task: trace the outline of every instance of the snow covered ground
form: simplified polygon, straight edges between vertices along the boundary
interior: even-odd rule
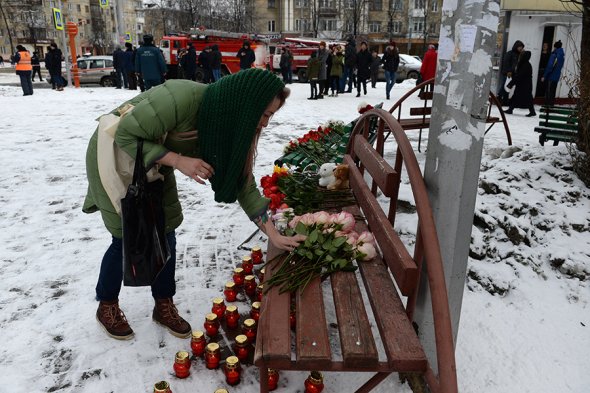
[[[84,160],[87,142],[96,125],[95,119],[137,93],[109,88],[66,89],[63,93],[39,88],[32,97],[23,97],[20,88],[0,86],[2,164],[0,174],[0,276],[0,392],[149,392],[157,380],[169,380],[175,393],[212,391],[225,385],[221,371],[206,370],[202,363],[195,364],[188,380],[175,380],[171,368],[175,352],[188,347],[188,341],[171,336],[151,320],[152,303],[148,288],[123,288],[119,301],[137,335],[125,343],[108,338],[96,323],[94,291],[100,260],[110,240],[98,214],[85,215],[80,210],[87,187]],[[515,147],[508,150],[503,128],[496,125],[486,137],[470,257],[456,355],[460,391],[471,393],[543,392],[582,393],[590,391],[587,357],[590,347],[590,288],[590,192],[570,171],[566,146],[540,146],[533,129],[537,120],[518,113],[509,117]],[[210,189],[177,176],[186,219],[178,231],[177,293],[175,300],[181,312],[195,328],[201,328],[206,313],[244,251],[237,248],[255,229],[237,205],[215,204]],[[269,173],[285,142],[332,118],[348,122],[357,116],[356,107],[361,100],[376,104],[384,99],[383,83],[360,100],[350,94],[308,102],[308,85],[292,85],[293,94],[284,108],[276,114],[260,141],[256,177]],[[326,392],[351,392],[367,377],[357,374],[325,373]],[[301,392],[306,374],[281,372],[280,392]],[[253,367],[247,367],[244,382],[230,392],[256,392],[257,374]],[[393,374],[376,392],[409,391]],[[390,106],[412,86],[411,81],[394,87]],[[401,217],[397,228],[402,234],[416,229]],[[14,75],[2,75],[0,83],[16,81]],[[410,140],[417,147],[417,133],[410,133]],[[264,242],[257,235],[247,246]],[[416,153],[423,166],[425,153]],[[239,304],[241,311],[247,311],[245,303]]]

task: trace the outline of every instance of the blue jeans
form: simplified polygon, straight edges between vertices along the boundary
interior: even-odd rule
[[[32,71],[18,71],[18,74],[20,79],[21,87],[23,91],[23,95],[27,96],[33,94],[33,88],[32,81],[31,77]]]
[[[221,69],[213,69],[212,71],[213,77],[213,81],[216,81],[220,79],[221,77]]]
[[[348,79],[348,91],[352,91],[352,87],[354,83],[354,68],[345,66],[343,74],[340,79],[340,92],[344,92],[344,89]]]
[[[98,280],[96,287],[96,299],[100,301],[112,301],[118,299],[121,288],[123,277],[123,262],[122,239],[114,237],[112,237],[112,242],[103,257]],[[152,296],[157,299],[170,298],[174,296],[176,288],[175,280],[176,240],[174,230],[166,235],[170,251],[170,258],[151,286]]]
[[[396,79],[396,73],[391,71],[385,71],[386,85],[386,97],[388,98],[390,97],[390,93],[395,83]]]

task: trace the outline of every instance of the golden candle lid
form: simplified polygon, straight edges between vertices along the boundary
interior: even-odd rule
[[[255,281],[255,276],[253,275],[248,275],[244,277],[245,281]]]
[[[206,316],[206,320],[209,322],[213,322],[217,320],[217,315],[213,313],[208,313]]]
[[[247,255],[245,256],[243,256],[242,259],[243,262],[247,262],[247,263],[251,262],[251,256]]]
[[[251,251],[254,252],[259,252],[261,251],[261,247],[258,245],[254,245],[256,246],[252,247]]]
[[[268,368],[268,374],[271,375],[277,375],[278,373],[278,371],[276,369]]]
[[[256,321],[253,319],[249,318],[244,321],[244,326],[248,328],[252,328],[256,326]]]
[[[206,347],[207,352],[213,352],[218,351],[220,347],[218,343],[209,343]]]
[[[232,280],[232,282],[228,282],[225,284],[225,288],[228,289],[233,289],[235,288],[235,284]]]
[[[237,366],[239,363],[239,359],[235,356],[230,356],[226,358],[226,365],[230,366]]]
[[[202,331],[198,330],[194,330],[193,332],[192,330],[192,339],[196,339],[199,340],[203,338],[204,337],[204,333]]]
[[[251,307],[253,310],[257,310],[259,311],[261,306],[261,302],[257,301],[255,302],[253,302]]]
[[[235,336],[237,337],[235,339],[236,343],[237,343],[241,345],[244,344],[246,344],[248,340],[247,336],[242,334],[242,335]]]
[[[188,361],[189,355],[189,353],[185,351],[178,351],[176,354],[175,358],[176,362],[183,363],[187,361]]]
[[[264,289],[264,284],[259,284],[257,287],[257,289],[262,290]]]
[[[262,268],[260,271],[260,272],[263,276],[265,273],[265,268]]]
[[[223,298],[219,297],[213,299],[213,304],[218,305],[220,305],[224,303],[224,302]]]
[[[214,393],[227,393],[229,392],[225,389],[221,388],[220,389],[216,389]]]
[[[236,312],[237,312],[238,308],[238,307],[234,305],[229,305],[231,306],[227,306],[226,311],[227,312],[231,313]]]
[[[234,273],[237,274],[243,274],[244,271],[243,268],[239,267],[235,267],[237,268],[234,268]]]
[[[317,371],[312,371],[309,377],[310,381],[316,384],[324,383],[323,382],[323,376],[321,372]]]
[[[170,386],[168,382],[164,381],[158,381],[154,386],[154,393],[168,393],[169,391]]]

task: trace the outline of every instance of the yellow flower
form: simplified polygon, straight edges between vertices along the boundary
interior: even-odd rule
[[[273,173],[276,173],[280,175],[283,174],[288,174],[288,168],[286,167],[280,167],[276,165],[274,167]]]

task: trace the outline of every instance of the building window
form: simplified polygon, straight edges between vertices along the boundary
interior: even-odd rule
[[[309,7],[309,0],[297,0],[295,3],[295,7],[298,8],[305,8]]]
[[[72,3],[68,3],[68,10],[71,10],[69,11],[73,10],[73,4]]]
[[[268,31],[271,32],[275,32],[275,22],[274,20],[270,20],[269,22],[268,20]]]
[[[319,22],[319,30],[324,31],[336,31],[337,29],[337,23],[336,19],[321,19]]]
[[[381,11],[383,7],[382,0],[371,0],[369,3],[369,10],[372,11]]]
[[[437,33],[437,23],[430,23],[429,26],[429,33],[433,33],[431,34]]]
[[[392,7],[392,10],[397,11],[402,11],[403,9],[403,4],[402,0],[394,0]]]
[[[414,8],[417,9],[424,9],[425,7],[425,0],[414,0]]]
[[[143,25],[139,24],[137,26],[137,31],[142,31],[142,26]]]
[[[88,5],[85,5],[85,12],[88,13],[90,12],[89,7]]]
[[[334,0],[320,0],[319,4],[319,8],[328,9],[333,9],[334,7]]]
[[[381,30],[381,22],[370,22],[368,23],[369,33],[379,33]]]
[[[414,21],[413,19],[412,32],[416,32],[421,33],[424,31],[424,23],[423,19],[415,19]]]
[[[296,31],[305,32],[310,30],[310,21],[305,19],[296,19],[295,22],[295,29]]]
[[[431,11],[436,12],[438,11],[438,0],[431,0],[432,2],[431,7]]]
[[[276,6],[275,0],[268,0],[268,3],[267,8],[275,8]]]
[[[402,31],[403,24],[399,21],[394,21],[396,22],[391,22],[391,25],[390,32],[395,33],[401,33]]]
[[[55,8],[55,4],[54,1],[50,1],[49,3],[49,7],[51,8]]]
[[[79,4],[76,5],[77,8],[77,12],[81,12],[81,5]]]
[[[344,8],[349,9],[353,9],[355,4],[355,0],[344,0],[343,4]]]

